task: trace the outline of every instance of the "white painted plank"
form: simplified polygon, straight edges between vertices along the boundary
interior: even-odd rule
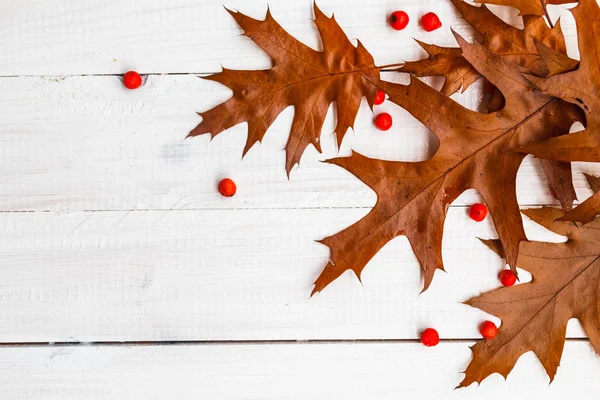
[[[256,18],[264,18],[268,2],[275,18],[292,34],[315,48],[320,44],[311,20],[313,0],[280,0],[271,2],[251,0],[174,0],[167,2],[160,0],[85,0],[23,1],[1,0],[0,35],[3,39],[0,43],[0,75],[120,74],[129,69],[152,73],[215,72],[223,65],[233,68],[267,68],[270,61],[248,38],[238,36],[242,32],[222,6],[237,9]],[[342,0],[320,0],[319,5],[327,14],[335,13],[337,19],[350,38],[359,38],[374,56],[379,65],[391,64],[417,55],[419,50],[410,38],[414,37],[447,45],[455,43],[450,32],[451,26],[463,33],[469,33],[465,21],[459,19],[450,1],[404,1],[400,4],[384,1]],[[402,32],[393,31],[386,22],[387,16],[397,6],[408,12],[413,22]],[[442,16],[443,28],[433,33],[426,33],[419,27],[418,18],[431,10]],[[514,22],[518,21],[516,10],[502,10],[502,14]],[[573,38],[572,24],[564,24],[568,37]]]
[[[594,398],[600,389],[600,360],[587,342],[567,342],[560,368],[554,382],[550,385],[541,365],[532,352],[522,356],[506,383],[500,375],[492,375],[480,385],[454,391],[470,358],[469,343],[443,343],[435,348],[426,349],[417,343],[337,344],[217,345],[62,347],[0,347],[0,383],[3,399],[85,400],[90,399],[208,399],[231,400],[272,399],[285,400],[378,399],[451,399],[470,400],[535,399]]]
[[[0,79],[0,179],[2,186],[0,211],[36,210],[69,211],[92,210],[337,207],[371,207],[375,202],[375,194],[346,171],[319,161],[337,156],[333,135],[333,114],[328,118],[323,135],[324,155],[319,155],[313,147],[308,147],[299,169],[293,170],[290,182],[285,175],[283,152],[293,113],[292,109],[286,110],[267,134],[263,143],[254,147],[243,161],[241,155],[247,132],[246,124],[232,128],[210,142],[207,136],[185,140],[185,136],[200,120],[194,111],[206,110],[228,97],[229,91],[214,83],[187,76],[151,76],[145,87],[137,91],[126,91],[116,77],[74,77],[63,79],[29,77]],[[436,147],[433,137],[421,124],[401,109],[388,103],[377,109],[391,112],[396,122],[392,130],[382,134],[373,127],[371,112],[365,104],[359,113],[355,133],[348,132],[339,155],[347,156],[352,149],[368,156],[387,159],[412,161],[426,159]],[[523,204],[555,204],[537,160],[527,159],[521,169],[518,181],[519,201]],[[216,191],[216,184],[223,176],[230,176],[238,183],[239,193],[234,199],[222,199]],[[464,104],[473,108],[479,103],[480,88],[476,87],[458,99]],[[575,173],[575,184],[582,200],[591,194],[582,174]],[[459,198],[455,204],[470,204],[480,199],[472,191]],[[600,174],[600,165],[579,164],[575,170]]]
[[[310,287],[328,260],[329,250],[314,241],[330,235],[353,223],[366,213],[366,209],[245,210],[47,213],[0,213],[0,342],[220,340],[343,339],[416,339],[424,327],[435,326],[444,338],[478,338],[478,324],[487,318],[484,313],[459,303],[470,297],[499,286],[497,274],[504,267],[499,258],[479,242],[476,237],[494,237],[490,221],[480,224],[469,221],[464,208],[451,208],[446,224],[444,256],[448,273],[438,273],[431,288],[419,296],[422,284],[417,262],[405,237],[392,241],[372,261],[363,273],[363,286],[350,271],[320,294],[309,300]],[[527,221],[530,238],[556,240],[561,238]],[[582,330],[574,323],[569,330],[569,337],[582,337]]]

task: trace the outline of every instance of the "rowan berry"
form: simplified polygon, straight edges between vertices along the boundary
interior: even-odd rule
[[[380,105],[385,102],[386,96],[385,92],[378,90],[374,100],[374,105]]]
[[[378,129],[384,131],[386,131],[390,129],[393,123],[391,115],[387,113],[382,113],[378,115],[377,115],[375,119],[375,124]]]
[[[486,217],[488,213],[488,211],[487,207],[483,204],[478,203],[471,206],[469,212],[469,217],[473,220],[477,222],[479,222],[483,221]]]
[[[390,16],[390,23],[393,29],[398,30],[403,30],[408,25],[409,21],[409,17],[407,13],[403,11],[394,11]]]
[[[123,77],[123,83],[125,87],[132,90],[135,89],[139,88],[142,84],[143,81],[141,76],[136,72],[134,71],[130,71],[126,73],[125,73]]]
[[[480,325],[480,332],[484,339],[492,339],[496,337],[498,333],[498,329],[494,323],[490,321],[486,321]]]
[[[231,179],[227,178],[222,180],[221,180],[218,186],[218,189],[221,195],[225,197],[231,197],[235,195],[236,191],[236,185]]]
[[[430,32],[435,30],[441,27],[443,25],[442,24],[439,18],[435,13],[431,12],[429,12],[421,17],[421,25],[425,31]]]
[[[432,347],[437,345],[438,344],[440,340],[438,332],[435,329],[431,328],[427,328],[426,330],[422,332],[421,337],[421,341],[424,346],[428,347]]]
[[[517,279],[517,278],[514,273],[510,270],[504,270],[499,274],[499,278],[503,286],[509,287],[514,285],[516,283]]]

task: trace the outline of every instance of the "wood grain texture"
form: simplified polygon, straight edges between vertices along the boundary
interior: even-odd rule
[[[499,286],[497,275],[504,263],[475,238],[495,236],[490,220],[480,224],[468,220],[466,208],[452,208],[447,219],[443,253],[449,273],[437,273],[430,291],[419,295],[422,285],[418,265],[406,238],[397,238],[384,248],[367,267],[363,275],[363,285],[349,272],[322,293],[309,299],[312,284],[328,260],[328,249],[315,242],[353,223],[366,213],[366,209],[254,210],[150,211],[146,212],[0,213],[0,342],[51,342],[213,340],[396,339],[416,339],[424,327],[435,326],[444,338],[479,338],[478,326],[487,314],[459,303],[480,293]],[[526,227],[534,239],[559,240],[563,238],[527,221]],[[569,337],[582,337],[582,330],[574,323],[569,331]]]
[[[3,182],[0,211],[52,211],[176,209],[373,207],[376,195],[352,175],[336,166],[324,164],[320,160],[338,156],[333,132],[335,120],[330,112],[322,137],[324,154],[320,155],[312,146],[308,148],[298,169],[294,169],[289,181],[284,172],[285,147],[293,113],[291,108],[286,110],[267,134],[263,143],[252,148],[242,161],[241,156],[247,132],[246,124],[237,126],[209,141],[208,135],[183,140],[200,119],[193,111],[207,109],[230,96],[228,89],[190,75],[180,76],[150,76],[145,87],[136,91],[125,90],[117,77],[72,77],[63,79],[28,77],[0,79],[0,178]],[[339,155],[347,157],[352,149],[367,156],[395,160],[417,161],[428,158],[437,147],[436,139],[420,123],[398,107],[388,102],[376,110],[390,112],[396,122],[392,130],[384,133],[375,130],[372,121],[373,115],[365,103],[359,113],[355,132],[347,135]],[[555,204],[538,161],[528,157],[519,173],[518,190],[520,204]],[[592,164],[577,164],[574,183],[582,200],[592,194],[581,171],[600,175],[600,167]],[[233,178],[239,186],[238,196],[224,200],[216,191],[217,180],[226,176]],[[472,109],[480,102],[481,85],[476,86],[456,99]],[[480,199],[476,192],[467,192],[454,203],[459,205],[472,204]]]
[[[422,345],[414,343],[340,344],[215,345],[62,347],[25,348],[11,347],[0,349],[0,383],[3,400],[37,399],[56,400],[119,399],[222,399],[231,400],[266,399],[299,400],[361,399],[396,400],[400,398],[476,400],[483,398],[492,400],[540,398],[558,400],[566,397],[593,398],[600,388],[597,372],[600,367],[600,361],[587,342],[567,342],[561,367],[553,384],[549,387],[547,378],[531,352],[523,356],[506,382],[500,375],[493,375],[481,385],[453,391],[462,374],[458,372],[466,366],[470,357],[469,342],[457,343],[442,343],[438,347],[424,350]]]
[[[113,0],[109,1],[95,0],[58,0],[51,2],[36,0],[21,2],[2,0],[0,5],[4,11],[0,16],[0,36],[4,38],[0,44],[0,76],[29,75],[120,74],[132,68],[144,73],[177,73],[218,72],[222,64],[230,68],[268,68],[268,59],[249,39],[239,36],[240,30],[222,6],[237,9],[256,18],[264,18],[268,1],[243,0],[174,0],[166,4],[161,0]],[[444,28],[426,35],[415,22],[399,35],[386,24],[386,17],[397,5],[385,1],[339,0],[320,0],[319,5],[328,15],[335,11],[336,17],[350,38],[359,38],[374,56],[379,65],[386,65],[419,54],[418,46],[409,39],[416,36],[436,41],[441,45],[455,44],[449,32],[451,26],[468,34],[466,23],[458,17],[450,2],[404,2],[403,7],[410,15],[419,15],[432,10],[444,17]],[[273,16],[291,33],[313,47],[320,46],[312,21],[312,0],[290,1],[279,0],[270,3]],[[515,12],[505,11],[504,16],[515,18]],[[396,43],[391,49],[389,43]]]
[[[586,341],[568,341],[556,381],[549,387],[539,362],[526,353],[507,382],[494,375],[480,387],[452,392],[470,358],[467,342],[448,343],[426,350],[414,342],[423,328],[434,325],[445,339],[478,338],[477,325],[488,316],[459,302],[496,286],[502,262],[475,237],[495,237],[490,221],[478,225],[467,219],[465,206],[480,199],[473,191],[460,197],[449,212],[443,249],[448,273],[437,275],[430,291],[420,295],[421,281],[416,259],[404,237],[387,245],[366,267],[362,285],[348,273],[319,296],[308,299],[312,283],[328,260],[327,248],[313,241],[335,233],[361,218],[375,202],[375,195],[347,172],[319,161],[337,155],[333,145],[334,116],[330,112],[323,133],[323,156],[309,149],[289,182],[285,176],[283,151],[293,111],[286,109],[260,145],[240,160],[247,126],[240,125],[209,142],[207,137],[182,140],[200,120],[194,112],[205,110],[230,97],[228,90],[194,76],[230,68],[269,68],[268,58],[241,33],[221,4],[262,19],[267,1],[245,0],[85,0],[0,0],[0,181],[0,342],[35,342],[220,341],[400,339],[394,343],[256,344],[61,346],[0,346],[0,386],[3,399],[305,399],[419,399],[589,398],[598,392],[599,362]],[[442,45],[453,45],[450,26],[469,39],[471,31],[447,2],[401,2],[414,21],[404,32],[394,32],[385,23],[386,16],[399,5],[388,1],[320,0],[319,5],[329,15],[332,11],[350,38],[359,37],[380,65],[418,58],[425,55],[411,37]],[[423,160],[438,146],[425,128],[403,111],[387,103],[378,109],[392,113],[396,127],[387,133],[375,132],[365,104],[359,113],[355,133],[347,136],[339,155],[355,150],[368,156],[394,160]],[[288,31],[312,47],[321,47],[312,21],[312,0],[271,0],[271,13]],[[537,162],[527,158],[518,179],[520,204],[554,204]],[[132,69],[151,74],[141,90],[125,91],[116,75]],[[551,8],[552,17],[561,17],[572,57],[577,57],[574,22],[561,6]],[[444,28],[426,35],[418,26],[416,17],[431,10],[439,14]],[[575,184],[581,201],[591,194],[580,171],[600,175],[599,167],[578,163]],[[234,199],[221,199],[214,187],[224,175],[235,179],[240,189]],[[527,221],[526,230],[533,240],[562,240]],[[480,86],[456,99],[471,108],[478,106]],[[516,10],[493,7],[505,19],[519,25]],[[577,323],[569,324],[568,337],[584,337]],[[427,81],[441,88],[439,78]]]

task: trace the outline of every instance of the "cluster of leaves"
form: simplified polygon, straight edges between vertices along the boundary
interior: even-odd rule
[[[248,122],[248,136],[244,154],[263,137],[278,115],[290,105],[296,109],[286,150],[286,170],[288,175],[310,143],[320,151],[319,139],[328,107],[336,101],[338,144],[353,125],[363,96],[372,108],[377,90],[383,90],[393,102],[408,111],[439,138],[440,147],[431,159],[421,162],[394,162],[368,158],[359,154],[327,161],[348,170],[377,193],[378,201],[368,215],[345,230],[321,241],[331,249],[331,259],[315,283],[313,294],[320,291],[349,269],[359,276],[372,257],[388,242],[401,234],[407,237],[420,263],[427,290],[437,269],[443,269],[442,246],[443,227],[448,207],[466,189],[477,189],[487,203],[500,240],[487,243],[505,258],[516,274],[516,265],[533,273],[533,283],[492,291],[468,303],[503,318],[499,338],[474,345],[474,356],[462,385],[478,382],[493,373],[508,374],[521,354],[532,350],[537,354],[552,379],[560,362],[568,318],[580,318],[596,350],[600,352],[599,295],[600,221],[595,219],[600,210],[600,192],[573,210],[574,193],[570,161],[600,161],[600,40],[600,9],[595,0],[581,0],[572,11],[576,20],[581,62],[569,58],[559,22],[554,27],[547,17],[546,4],[564,4],[575,0],[479,0],[490,3],[513,6],[521,11],[525,28],[518,29],[502,21],[485,6],[472,6],[461,0],[450,0],[469,24],[481,35],[482,41],[469,43],[455,33],[459,48],[446,48],[419,42],[430,57],[402,65],[397,71],[412,74],[408,86],[383,81],[373,58],[360,42],[354,47],[333,17],[327,17],[315,6],[315,22],[323,43],[323,51],[314,50],[293,38],[268,13],[264,22],[229,11],[248,36],[271,56],[273,67],[267,71],[225,71],[207,78],[232,88],[233,97],[201,115],[203,120],[189,135],[217,134],[237,124]],[[569,238],[564,244],[535,243],[527,241],[516,195],[516,174],[526,154],[537,155],[563,209],[527,210],[526,215],[548,228]],[[463,91],[482,76],[496,87],[485,114],[466,109],[448,96],[458,91]],[[416,78],[423,76],[444,76],[446,81],[440,92]],[[572,124],[578,121],[587,126],[584,131],[569,135]]]

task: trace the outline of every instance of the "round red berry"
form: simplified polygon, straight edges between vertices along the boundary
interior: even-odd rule
[[[517,279],[517,278],[514,273],[510,270],[504,270],[499,274],[499,278],[503,286],[509,287],[514,285],[516,283]]]
[[[374,100],[374,105],[380,105],[385,102],[386,96],[385,92],[378,90]]]
[[[409,17],[407,13],[403,11],[394,11],[390,16],[390,23],[393,29],[398,30],[403,30],[408,25],[409,21]]]
[[[221,195],[225,197],[231,197],[235,195],[236,191],[236,185],[231,179],[227,178],[219,182],[218,189]]]
[[[384,131],[386,131],[390,129],[392,125],[392,118],[390,114],[386,113],[380,113],[375,119],[375,124],[378,129]]]
[[[479,203],[471,206],[469,212],[469,217],[473,220],[477,222],[479,222],[483,221],[486,217],[488,213],[488,209],[487,208],[484,204],[479,204]]]
[[[494,323],[490,321],[486,321],[480,325],[480,332],[484,339],[492,339],[496,337],[498,333],[498,329]]]
[[[442,24],[439,18],[435,13],[431,12],[422,16],[421,21],[421,27],[428,32],[434,31],[442,26]]]
[[[428,347],[432,347],[437,345],[438,344],[440,340],[438,332],[435,329],[431,328],[427,328],[426,330],[422,332],[421,337],[421,341],[424,346]]]
[[[135,89],[139,88],[142,84],[142,78],[137,72],[133,71],[126,72],[123,78],[123,83],[125,87],[132,90]]]

